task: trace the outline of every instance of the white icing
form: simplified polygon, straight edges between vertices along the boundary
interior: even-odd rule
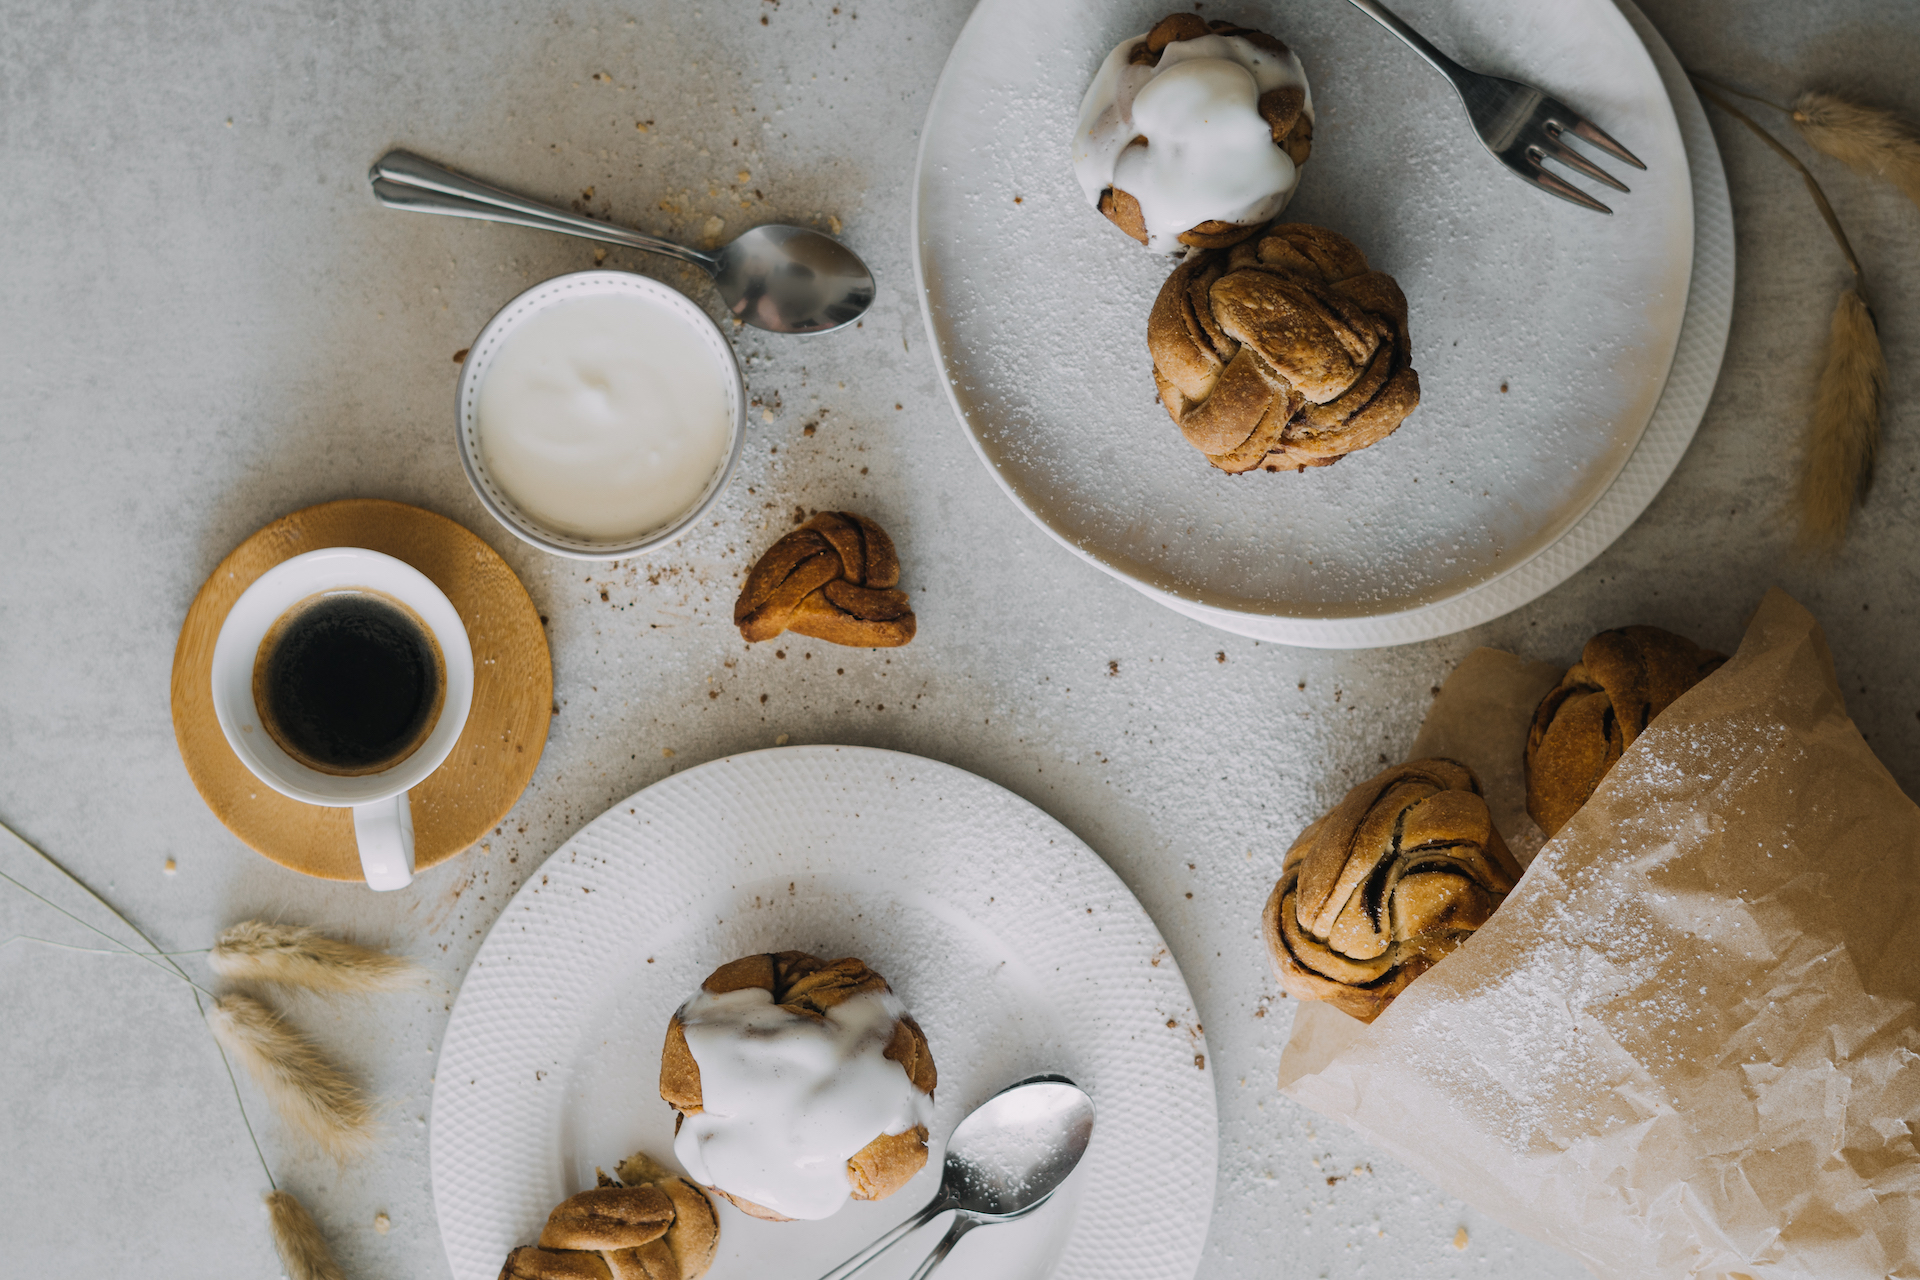
[[[766,989],[752,988],[715,996],[701,990],[678,1011],[692,1056],[700,1070],[702,1111],[685,1117],[674,1142],[674,1152],[691,1177],[794,1219],[820,1219],[835,1213],[851,1196],[846,1161],[880,1134],[897,1134],[932,1121],[932,1097],[914,1087],[903,1066],[883,1056],[903,1007],[897,998],[883,993],[855,996],[829,1010],[824,1021],[777,1007]]]
[[[669,523],[697,502],[726,460],[731,439],[726,369],[686,318],[662,303],[631,295],[568,299],[533,316],[508,335],[487,372],[478,397],[478,445],[488,474],[515,503],[543,525],[574,536],[602,539],[632,538]]]
[[[1123,41],[1105,60],[1083,99],[1073,147],[1074,173],[1091,204],[1097,205],[1103,191],[1116,185],[1139,200],[1151,250],[1179,252],[1178,235],[1208,219],[1244,224],[1267,221],[1282,211],[1298,183],[1298,168],[1272,140],[1271,129],[1257,111],[1258,97],[1274,89],[1296,85],[1308,96],[1302,114],[1313,120],[1311,97],[1303,67],[1291,50],[1283,57],[1258,48],[1243,37],[1210,35],[1168,44],[1155,67],[1129,63],[1130,54],[1146,35]],[[1130,146],[1144,136],[1147,146]]]

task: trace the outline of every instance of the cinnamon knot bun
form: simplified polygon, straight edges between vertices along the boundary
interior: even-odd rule
[[[892,540],[876,523],[850,512],[821,512],[774,543],[752,567],[734,607],[734,621],[747,642],[771,639],[787,631],[851,647],[897,647],[910,642],[917,624],[907,594],[897,589],[900,567]]]
[[[1225,472],[1296,470],[1330,464],[1391,434],[1419,404],[1419,379],[1411,364],[1407,301],[1392,276],[1372,269],[1353,242],[1328,229],[1298,223],[1267,226],[1258,237],[1229,248],[1191,253],[1162,286],[1148,319],[1148,342],[1161,401],[1189,443]]]
[[[1657,716],[1689,689],[1726,662],[1725,655],[1701,648],[1688,639],[1655,627],[1639,625],[1599,633],[1584,644],[1582,658],[1536,708],[1525,753],[1527,811],[1550,838],[1586,803],[1605,774]]]
[[[1520,878],[1521,870],[1494,827],[1475,774],[1457,761],[1434,757],[1396,765],[1350,791],[1336,807],[1308,827],[1289,850],[1265,911],[1265,937],[1283,988],[1297,999],[1326,1001],[1357,1019],[1371,1023],[1402,990],[1484,923]]]

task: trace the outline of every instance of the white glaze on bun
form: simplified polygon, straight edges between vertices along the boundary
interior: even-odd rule
[[[694,1181],[716,1186],[790,1219],[821,1219],[835,1213],[851,1196],[846,1161],[881,1134],[897,1134],[932,1122],[932,1098],[915,1087],[902,1066],[884,1055],[904,1007],[888,993],[856,994],[816,1018],[776,1005],[766,988],[751,987],[718,995],[701,990],[678,1011],[689,1050],[699,1068],[702,1110],[685,1116],[674,1142],[675,1153]]]
[[[1312,104],[1303,66],[1291,50],[1282,56],[1258,47],[1243,37],[1214,34],[1168,43],[1155,66],[1130,62],[1134,49],[1148,38],[1145,34],[1122,42],[1105,60],[1083,99],[1072,152],[1075,175],[1089,201],[1097,207],[1104,191],[1115,186],[1138,200],[1152,251],[1180,252],[1179,235],[1208,220],[1247,225],[1268,221],[1282,212],[1298,183],[1298,168],[1273,141],[1270,127],[1256,109],[1261,94],[1295,85],[1308,97],[1302,113],[1312,121]]]

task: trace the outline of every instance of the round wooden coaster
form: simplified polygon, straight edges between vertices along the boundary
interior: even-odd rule
[[[384,500],[344,500],[313,506],[283,517],[250,536],[214,570],[188,611],[176,649],[171,685],[172,714],[179,750],[198,791],[220,821],[250,847],[279,864],[318,878],[362,880],[350,809],[312,806],[285,797],[256,778],[230,749],[215,717],[211,695],[211,658],[217,635],[234,601],[261,573],[300,553],[336,546],[360,547],[391,555],[417,568],[442,590],[460,614],[474,651],[475,685],[469,719],[449,758],[411,793],[418,869],[425,870],[467,849],[504,818],[530,782],[548,734],[553,692],[550,656],[539,614],[512,569],[478,537],[449,519],[412,506]]]

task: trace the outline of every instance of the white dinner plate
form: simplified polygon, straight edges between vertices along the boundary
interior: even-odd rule
[[[1645,174],[1611,162],[1635,190],[1608,194],[1611,219],[1553,200],[1507,174],[1478,144],[1446,82],[1349,5],[1242,5],[1219,12],[1285,38],[1305,61],[1317,111],[1315,148],[1287,217],[1331,226],[1349,236],[1406,291],[1423,404],[1394,436],[1327,469],[1229,478],[1188,447],[1156,401],[1144,339],[1146,313],[1172,262],[1146,253],[1089,208],[1072,177],[1067,152],[1080,95],[1102,56],[1169,10],[1164,0],[982,0],[948,59],[923,132],[913,214],[924,317],[956,411],[987,467],[1020,508],[1072,551],[1164,603],[1224,629],[1294,644],[1358,648],[1443,635],[1508,612],[1572,575],[1630,525],[1671,473],[1703,413],[1723,354],[1732,293],[1732,230],[1723,174],[1703,113],[1657,33],[1625,2],[1408,0],[1395,9],[1470,66],[1538,83],[1595,119],[1649,163]]]
[[[1044,1070],[1068,1074],[1092,1095],[1098,1119],[1086,1157],[1052,1202],[1026,1220],[970,1233],[941,1270],[942,1280],[1190,1279],[1196,1269],[1211,1212],[1216,1166],[1215,1098],[1198,1016],[1182,976],[1149,917],[1111,870],[1067,829],[1012,793],[956,768],[919,757],[861,747],[784,748],[721,759],[669,778],[612,807],[560,847],[508,903],[472,963],[449,1022],[436,1073],[430,1146],[433,1192],[443,1240],[455,1280],[495,1280],[508,1249],[535,1240],[550,1208],[638,1149],[672,1163],[673,1112],[657,1096],[659,1053],[670,1013],[718,965],[743,955],[786,949],[862,957],[887,978],[923,1026],[938,1069],[934,1147],[927,1168],[888,1201],[852,1204],[822,1222],[763,1223],[720,1202],[721,1238],[710,1280],[811,1280],[920,1207],[936,1190],[942,1140],[963,1115],[1006,1084]],[[943,1217],[862,1274],[885,1280],[907,1276],[937,1240]]]

